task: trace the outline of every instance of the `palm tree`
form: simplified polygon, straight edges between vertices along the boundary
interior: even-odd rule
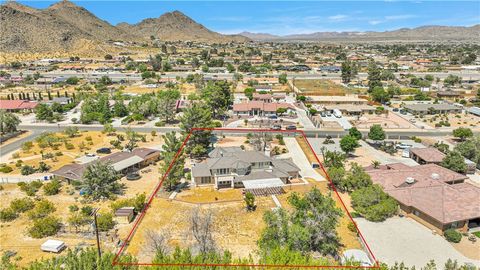
[[[372,160],[372,164],[374,168],[374,169],[378,169],[380,165],[380,162],[376,160],[374,160],[373,162]]]

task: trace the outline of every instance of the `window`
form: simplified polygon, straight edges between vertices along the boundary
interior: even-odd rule
[[[211,178],[209,177],[201,177],[201,182],[200,180],[201,184],[206,184],[211,182]]]

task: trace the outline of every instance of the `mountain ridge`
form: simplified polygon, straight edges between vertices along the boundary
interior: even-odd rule
[[[449,40],[453,39],[462,40],[480,40],[480,23],[472,26],[452,26],[430,25],[426,25],[413,28],[402,28],[394,30],[384,31],[356,31],[334,32],[315,32],[307,34],[295,34],[279,36],[266,33],[257,33],[245,32],[239,33],[251,38],[253,40],[259,41],[292,40],[299,40],[316,41],[334,39],[345,39],[349,40],[362,39],[381,39],[416,40]]]

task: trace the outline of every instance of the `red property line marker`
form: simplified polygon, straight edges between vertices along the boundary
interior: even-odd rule
[[[347,269],[379,269],[380,265],[370,248],[363,235],[352,217],[345,204],[339,195],[337,190],[308,140],[303,130],[286,130],[256,129],[219,128],[192,128],[189,134],[188,134],[162,178],[150,196],[146,204],[136,219],[133,227],[130,231],[113,260],[111,265],[128,266],[182,266],[187,267],[191,266],[208,267],[237,267],[290,268],[328,268],[337,269],[342,268]],[[143,263],[139,262],[135,263],[125,263],[119,262],[120,257],[125,250],[126,246],[130,242],[140,223],[143,219],[154,198],[177,159],[194,131],[211,131],[242,132],[259,132],[282,133],[300,134],[306,142],[310,149],[314,155],[316,160],[320,166],[336,195],[340,201],[345,211],[357,230],[360,237],[375,262],[375,266],[343,266],[339,265],[325,266],[299,265],[250,264],[216,264],[202,263],[190,264],[156,263]]]

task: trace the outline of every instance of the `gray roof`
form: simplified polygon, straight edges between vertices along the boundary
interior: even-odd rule
[[[210,169],[209,168],[206,163],[199,163],[192,167],[192,173],[194,177],[210,177],[211,175]]]
[[[221,157],[228,153],[239,152],[243,151],[241,147],[238,147],[235,146],[231,147],[218,147],[211,151],[208,155],[211,158],[216,158]]]
[[[272,162],[272,164],[275,168],[276,169],[283,171],[287,173],[294,172],[299,172],[300,170],[296,164],[290,159],[273,159]]]

